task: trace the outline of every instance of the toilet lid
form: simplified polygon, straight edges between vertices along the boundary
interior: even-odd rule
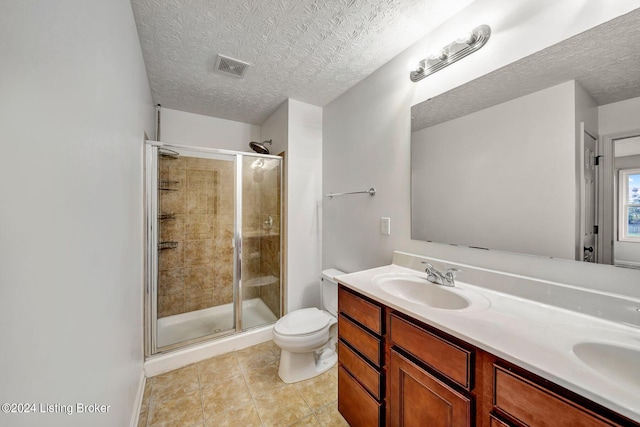
[[[326,327],[330,322],[330,318],[320,310],[314,307],[310,308],[300,309],[286,315],[277,321],[274,328],[277,333],[284,335],[301,335],[313,333]]]

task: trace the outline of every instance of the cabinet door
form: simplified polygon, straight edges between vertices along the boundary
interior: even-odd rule
[[[442,382],[413,362],[394,350],[391,350],[389,376],[390,376],[389,405],[391,427],[463,427],[472,425],[472,416],[471,399]]]

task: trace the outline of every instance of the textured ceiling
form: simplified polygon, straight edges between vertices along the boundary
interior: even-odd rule
[[[172,0],[131,0],[133,7],[154,102],[168,108],[260,125],[288,97],[319,106],[326,105],[471,2],[471,0]],[[243,80],[213,72],[216,54],[225,55],[252,64]]]
[[[431,126],[570,80],[575,79],[592,97],[599,106],[640,96],[640,8],[522,59],[431,99],[412,107],[412,132]]]

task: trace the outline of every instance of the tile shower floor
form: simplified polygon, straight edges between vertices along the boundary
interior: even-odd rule
[[[286,384],[278,378],[279,348],[270,341],[249,348],[225,354],[163,374],[147,379],[138,425],[152,427],[211,427],[234,426],[241,427],[302,426],[348,426],[337,410],[337,367],[317,377],[294,384]]]

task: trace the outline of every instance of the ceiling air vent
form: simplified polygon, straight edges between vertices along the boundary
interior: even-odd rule
[[[237,78],[243,78],[250,64],[245,62],[218,54],[216,60],[214,70],[218,72],[233,76]]]

